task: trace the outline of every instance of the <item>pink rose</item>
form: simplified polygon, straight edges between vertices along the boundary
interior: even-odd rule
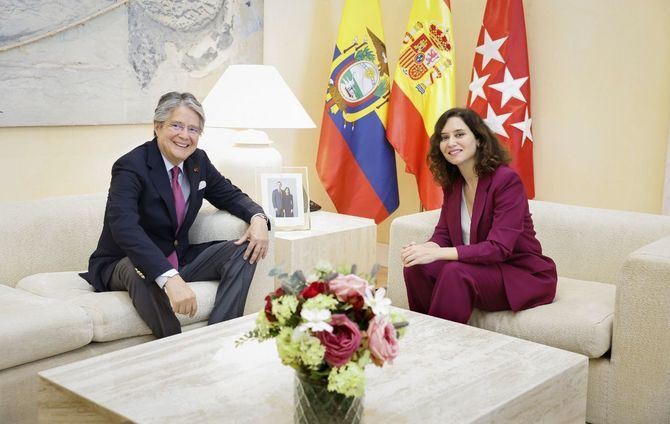
[[[368,336],[368,346],[372,356],[373,361],[380,366],[385,362],[391,363],[398,353],[398,342],[396,338],[396,331],[393,325],[387,317],[379,316],[375,316],[369,323],[367,332]]]
[[[367,281],[353,274],[345,275],[340,274],[335,278],[329,281],[329,290],[334,293],[339,300],[351,304],[354,308],[359,309],[364,305],[364,298],[366,289],[370,286]]]
[[[318,332],[317,336],[325,348],[325,359],[327,363],[333,367],[339,367],[347,363],[360,345],[361,339],[361,334],[357,325],[353,322],[344,314],[333,314],[330,323],[333,327],[333,332],[324,331]]]

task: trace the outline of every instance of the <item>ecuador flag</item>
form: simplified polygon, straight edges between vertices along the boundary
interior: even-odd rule
[[[435,124],[440,115],[455,105],[455,82],[453,36],[451,21],[451,14],[448,0],[414,0],[406,33],[402,45],[398,63],[395,72],[389,111],[389,120],[387,130],[388,139],[406,163],[406,171],[415,175],[421,202],[424,209],[436,209],[442,205],[442,191],[440,186],[434,181],[427,164],[427,154],[429,150],[429,138],[433,133]]]
[[[338,211],[342,213],[372,218],[378,223],[390,215],[398,206],[398,190],[394,151],[386,138],[385,130],[390,84],[390,80],[381,19],[379,0],[346,0],[333,57],[324,110],[316,167],[319,176]]]

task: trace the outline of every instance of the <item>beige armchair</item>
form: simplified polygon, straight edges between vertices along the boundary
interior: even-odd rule
[[[517,313],[509,311],[490,313],[475,311],[469,323],[475,326],[587,355],[590,359],[587,407],[587,421],[594,423],[670,423],[670,217],[657,215],[581,207],[531,200],[530,205],[538,238],[542,244],[544,253],[557,261],[559,280],[556,298],[553,303]],[[396,306],[407,307],[407,300],[399,254],[401,246],[411,241],[422,242],[429,238],[437,221],[439,210],[398,217],[392,222],[389,252],[389,294]]]

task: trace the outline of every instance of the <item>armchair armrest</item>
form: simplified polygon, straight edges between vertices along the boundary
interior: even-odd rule
[[[614,410],[607,414],[617,418],[617,422],[666,422],[670,419],[670,362],[667,358],[670,354],[670,236],[666,236],[631,253],[625,261],[617,289],[612,343],[611,362],[613,367],[612,382],[609,386],[613,388],[612,397],[609,403]]]
[[[393,220],[390,229],[390,237],[388,259],[388,282],[387,287],[388,295],[395,306],[402,308],[408,309],[408,304],[406,291],[403,274],[403,266],[400,260],[400,250],[402,246],[414,241],[418,243],[422,243],[428,240],[433,232],[439,217],[440,209],[429,211],[399,217]]]
[[[191,243],[201,243],[214,240],[236,240],[242,235],[248,226],[247,223],[226,211],[222,211],[203,201],[203,205],[198,215],[189,232],[189,238]]]

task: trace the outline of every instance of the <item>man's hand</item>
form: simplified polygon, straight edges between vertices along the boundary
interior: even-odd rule
[[[186,315],[193,317],[197,310],[197,304],[195,294],[178,273],[175,276],[169,277],[164,287],[170,301],[171,306],[174,312],[179,314]]]
[[[233,244],[240,245],[246,241],[250,241],[244,255],[244,260],[248,259],[250,264],[254,263],[258,260],[265,257],[267,253],[269,240],[267,225],[266,220],[259,216],[256,216],[251,219],[251,222],[246,232]]]

